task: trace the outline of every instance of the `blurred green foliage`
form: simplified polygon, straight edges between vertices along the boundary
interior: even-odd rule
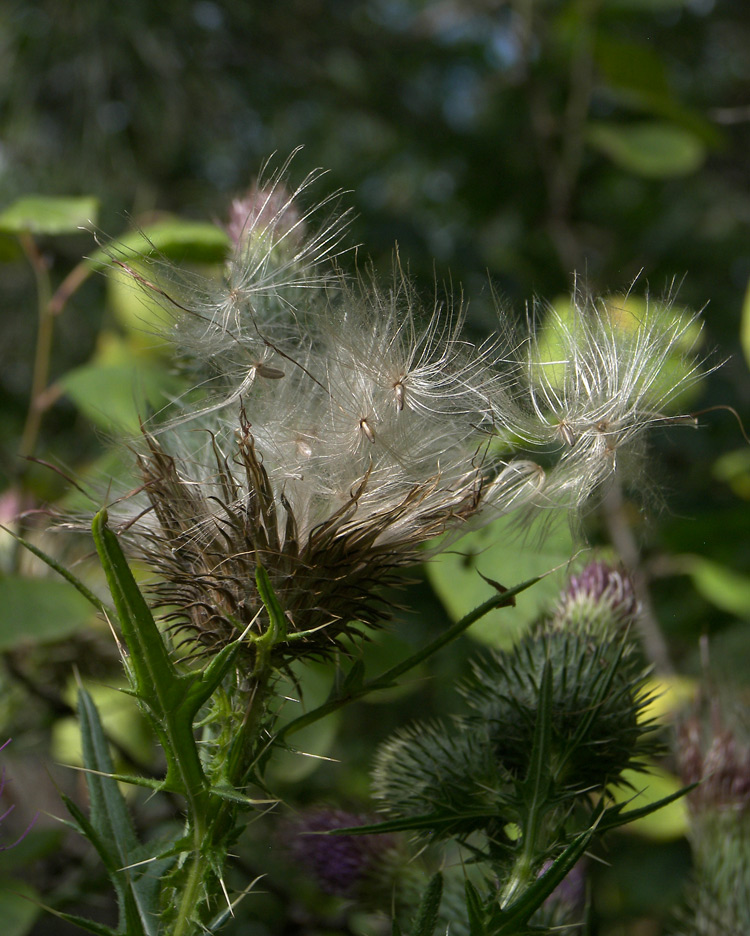
[[[106,267],[99,242],[119,236],[127,250],[153,249],[188,263],[217,263],[227,240],[212,220],[224,218],[230,199],[249,187],[266,158],[305,145],[292,164],[297,179],[317,165],[329,170],[324,190],[343,189],[356,211],[351,236],[381,270],[389,267],[394,243],[426,296],[436,280],[470,296],[469,325],[479,338],[496,326],[495,296],[519,313],[535,295],[559,305],[576,272],[594,293],[630,294],[629,302],[674,295],[686,311],[707,307],[704,348],[725,365],[712,375],[694,409],[729,403],[741,416],[750,413],[750,162],[750,6],[743,0],[204,0],[105,4],[92,0],[5,0],[0,18],[0,256],[3,339],[0,346],[0,509],[3,522],[57,500],[69,489],[62,473],[82,477],[107,448],[103,436],[137,431],[137,415],[180,392],[147,326],[150,312]],[[669,508],[661,513],[653,498],[625,504],[659,622],[677,668],[694,676],[700,671],[699,636],[711,636],[713,666],[736,700],[747,702],[750,686],[747,669],[750,559],[750,456],[736,421],[725,411],[701,415],[700,433],[676,426],[655,441],[654,472]],[[7,653],[2,682],[0,739],[15,734],[7,772],[42,777],[56,725],[71,714],[66,695],[73,664],[88,681],[116,682],[119,663],[112,640],[56,581],[42,579],[10,539],[0,542],[0,642]],[[491,529],[454,548],[399,600],[409,605],[388,635],[378,636],[368,652],[381,670],[404,643],[416,647],[486,594],[476,570],[510,585],[568,559],[568,530],[515,542]],[[278,777],[283,793],[296,802],[364,797],[372,748],[406,717],[440,712],[471,648],[439,657],[398,696],[358,703],[309,742],[341,764],[307,758]],[[611,843],[610,868],[595,874],[596,932],[610,936],[663,932],[665,892],[676,896],[688,866],[683,844],[644,845],[633,837]],[[15,862],[45,899],[66,910],[94,902],[108,920],[107,889],[77,845],[48,835],[40,822],[40,848]],[[40,283],[45,276],[55,310],[49,369],[37,398],[38,431],[28,432]],[[276,932],[288,895],[277,881],[228,932]],[[0,904],[15,933],[65,933],[64,924],[36,917],[2,884]],[[49,803],[41,781],[14,787],[19,824]],[[241,890],[263,864],[263,853],[249,844],[238,859],[235,884]],[[613,532],[601,510],[585,521],[590,544],[609,545]],[[137,821],[156,830],[171,817],[163,805],[137,802]],[[508,641],[502,610],[476,636],[487,643]],[[511,628],[515,633],[539,611],[520,599]],[[44,546],[69,561],[86,549],[62,541]],[[325,673],[307,674],[312,700],[325,697]],[[19,460],[19,450],[56,464],[58,472]],[[80,797],[74,776],[56,771],[54,781]],[[350,919],[339,913],[327,931],[350,932]],[[21,526],[26,534],[45,527],[30,517]]]

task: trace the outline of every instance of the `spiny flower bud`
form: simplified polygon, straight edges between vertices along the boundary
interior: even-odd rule
[[[750,813],[750,749],[741,746],[731,730],[722,730],[715,734],[707,748],[703,750],[699,720],[694,717],[681,724],[679,734],[679,751],[682,777],[685,783],[700,783],[691,793],[689,800],[695,812],[703,812],[714,809]]]

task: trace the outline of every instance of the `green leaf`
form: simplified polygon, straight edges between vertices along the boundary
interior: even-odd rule
[[[0,529],[8,533],[26,549],[58,573],[65,579],[98,611],[105,615],[112,614],[111,610],[79,579],[64,566],[55,559],[30,542],[9,529],[0,525]],[[34,578],[35,582],[41,581]]]
[[[566,567],[575,549],[569,525],[559,519],[547,532],[543,542],[534,549],[524,549],[519,541],[520,535],[510,519],[498,521],[461,539],[449,550],[426,563],[425,568],[429,581],[449,614],[456,621],[496,593],[493,587],[477,573],[505,582],[524,581],[533,576],[543,576],[534,589],[515,605],[486,613],[467,633],[475,639],[494,647],[509,648],[558,596],[566,574]]]
[[[37,893],[32,887],[22,881],[9,878],[0,880],[0,919],[2,923],[3,936],[25,936],[31,930],[40,911]]]
[[[746,361],[750,367],[750,280],[748,280],[743,302],[741,317],[740,336],[742,346]]]
[[[268,633],[268,637],[272,645],[284,640],[287,632],[287,621],[284,611],[275,594],[269,577],[263,566],[258,565],[256,569],[256,586],[260,597],[270,618],[270,625]]]
[[[618,803],[606,809],[601,820],[597,826],[598,831],[602,834],[613,829],[638,821],[654,813],[659,810],[669,806],[682,798],[699,784],[693,783],[658,800],[649,803],[639,809],[625,810],[626,803]]]
[[[156,936],[158,928],[158,878],[148,864],[134,867],[144,856],[133,827],[124,798],[116,781],[105,774],[112,774],[114,768],[97,710],[89,694],[82,688],[79,693],[79,707],[84,763],[88,770],[86,777],[90,806],[90,825],[96,835],[95,842],[117,892],[120,909],[120,928],[130,935]],[[82,818],[74,813],[74,818],[80,822]]]
[[[552,778],[550,770],[551,756],[553,679],[551,662],[547,659],[544,665],[539,692],[538,710],[527,774],[520,786],[528,817],[534,822],[534,817],[539,817],[547,801]],[[534,836],[535,830],[524,827],[524,836]]]
[[[697,591],[714,605],[722,610],[741,618],[750,618],[750,577],[738,573],[713,561],[696,556],[685,557],[685,563]]]
[[[51,642],[61,640],[90,626],[92,619],[92,610],[88,601],[68,583],[51,579],[25,578],[20,576],[8,576],[0,580],[0,651],[8,651],[27,644]]]
[[[658,49],[644,42],[636,42],[599,31],[596,38],[595,53],[598,70],[607,83],[597,90],[622,107],[660,117],[669,122],[693,133],[709,147],[720,146],[723,141],[723,135],[716,125],[704,117],[700,111],[691,109],[674,96],[670,84],[667,69]]]
[[[700,168],[705,159],[706,148],[701,139],[693,133],[670,122],[653,120],[626,124],[603,122],[590,124],[586,134],[588,144],[606,155],[620,167],[634,174],[650,178],[667,178],[688,175]]]
[[[164,362],[133,356],[131,361],[111,364],[97,362],[80,366],[69,371],[59,379],[58,384],[86,418],[94,424],[110,432],[114,430],[127,434],[137,433],[140,428],[140,418],[149,412],[161,409],[182,389],[176,378],[169,373]]]
[[[443,887],[442,874],[436,873],[430,880],[420,903],[410,936],[432,936],[436,926]]]
[[[13,234],[28,233],[46,235],[55,235],[75,233],[83,227],[89,227],[97,222],[99,207],[99,200],[93,197],[59,197],[27,196],[19,199],[0,213],[0,232]]]
[[[179,676],[169,657],[164,641],[147,604],[136,584],[116,536],[107,526],[107,510],[102,510],[94,518],[92,528],[95,545],[101,561],[117,611],[122,634],[130,652],[130,663],[135,677],[137,694],[154,712],[158,717],[163,717],[181,700],[182,692],[175,691],[179,683]]]
[[[197,750],[193,729],[196,695],[190,691],[203,677],[198,672],[180,675],[171,661],[164,640],[134,579],[116,536],[107,527],[107,514],[103,509],[95,516],[92,526],[94,540],[117,610],[121,632],[130,652],[128,670],[138,697],[150,712],[167,760],[167,773],[165,789],[181,792],[192,800],[205,794],[207,785]]]

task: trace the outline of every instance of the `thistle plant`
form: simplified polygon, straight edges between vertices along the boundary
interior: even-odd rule
[[[332,198],[304,207],[317,172],[290,191],[283,170],[233,204],[227,232],[231,252],[221,269],[203,276],[111,246],[110,257],[164,311],[164,331],[188,388],[162,412],[144,420],[141,440],[132,441],[135,477],[115,480],[121,492],[93,521],[94,542],[106,573],[114,607],[104,604],[68,572],[64,574],[114,623],[132,693],[150,720],[167,762],[163,780],[117,775],[92,700],[82,691],[80,705],[91,812],[68,803],[76,825],[95,845],[115,884],[121,914],[117,931],[76,918],[91,933],[184,935],[217,931],[234,911],[224,874],[232,848],[247,822],[277,802],[264,773],[268,761],[301,728],[373,690],[384,688],[455,638],[491,608],[506,606],[533,581],[505,588],[423,648],[375,678],[365,680],[357,643],[394,613],[386,586],[469,529],[512,513],[524,524],[538,513],[562,508],[572,518],[616,476],[643,458],[645,430],[676,420],[670,404],[698,375],[694,323],[658,305],[639,318],[576,292],[567,313],[537,310],[523,333],[501,320],[497,335],[477,346],[463,336],[465,306],[446,298],[425,311],[398,258],[386,284],[367,271],[348,276],[337,265],[347,221]],[[658,748],[642,715],[647,699],[642,661],[630,631],[638,609],[625,574],[595,565],[574,579],[556,609],[511,651],[480,658],[460,689],[467,711],[449,720],[404,729],[380,750],[373,780],[384,821],[354,830],[367,835],[407,831],[455,842],[488,871],[477,884],[467,882],[463,924],[474,936],[531,933],[535,915],[599,834],[645,812],[612,804],[609,792]],[[184,801],[185,825],[156,847],[139,842],[117,784],[118,779],[172,794]],[[282,678],[310,659],[335,659],[339,675],[327,703],[281,724]],[[427,887],[412,928],[414,936],[429,936],[439,919],[443,879],[437,874]],[[149,570],[145,585],[136,585],[131,561]],[[676,380],[664,381],[664,364],[679,359]]]
[[[683,778],[688,783],[698,784],[688,797],[690,817],[690,836],[695,866],[688,911],[680,931],[691,936],[725,936],[746,931],[750,923],[750,761],[750,750],[740,731],[725,725],[718,704],[714,701],[710,718],[706,719],[696,712],[680,725],[678,748]]]

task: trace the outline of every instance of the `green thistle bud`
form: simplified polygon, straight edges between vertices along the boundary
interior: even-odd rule
[[[502,834],[503,825],[517,820],[520,786],[529,774],[537,727],[541,717],[541,686],[547,666],[551,672],[551,699],[545,718],[549,724],[548,770],[552,797],[584,797],[618,783],[625,768],[637,769],[661,748],[649,723],[641,718],[648,701],[647,675],[626,632],[602,634],[603,611],[588,618],[576,613],[576,630],[564,631],[559,617],[535,627],[512,650],[492,652],[474,661],[472,674],[459,688],[471,713],[448,721],[422,724],[400,731],[379,750],[373,776],[374,790],[384,812],[392,818],[435,816],[434,832],[463,836],[479,828],[492,827],[494,837]],[[565,595],[585,593],[588,606],[597,607],[589,582],[606,580],[601,568],[573,581]],[[616,624],[623,616],[613,612],[613,588],[600,588],[598,598]],[[618,593],[627,594],[627,588],[618,577]]]
[[[539,689],[545,664],[549,661],[553,676],[551,772],[561,789],[604,789],[609,783],[615,783],[626,768],[639,766],[641,759],[659,748],[639,717],[647,704],[646,673],[621,636],[602,640],[597,632],[566,633],[546,624],[524,638],[512,650],[492,653],[474,663],[472,677],[462,686],[462,693],[474,714],[468,723],[487,725],[495,758],[516,777],[524,778],[529,768],[535,727],[539,716]]]

